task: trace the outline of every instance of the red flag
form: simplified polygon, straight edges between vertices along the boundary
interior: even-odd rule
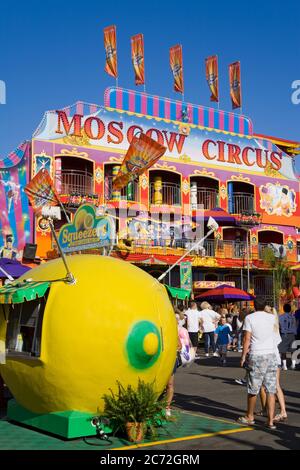
[[[116,32],[116,26],[110,26],[105,28],[104,29],[104,45],[106,53],[106,58],[105,71],[110,75],[117,78],[118,74],[117,67],[117,55]]]
[[[60,203],[59,198],[54,188],[53,183],[47,170],[41,169],[27,185],[25,186],[24,190],[30,202],[35,213],[39,214],[42,210],[42,207],[46,205],[55,206]]]
[[[211,92],[211,95],[210,100],[215,102],[219,102],[218,76],[218,63],[217,56],[215,55],[209,57],[205,59],[206,67],[206,79]]]
[[[145,83],[144,68],[144,46],[143,35],[139,34],[134,36],[131,39],[131,47],[132,59],[135,75],[135,84],[137,85],[141,85]]]
[[[128,182],[133,180],[156,162],[165,152],[166,148],[151,138],[142,133],[139,137],[134,136],[127,152],[121,165],[119,172],[113,181],[113,189],[119,190],[128,184]]]
[[[183,94],[184,92],[183,69],[182,51],[182,47],[181,45],[177,45],[170,48],[170,64],[174,79],[174,90]]]
[[[230,90],[230,94],[232,103],[232,107],[233,109],[242,107],[241,85],[241,83],[240,62],[238,61],[229,65],[229,70]]]

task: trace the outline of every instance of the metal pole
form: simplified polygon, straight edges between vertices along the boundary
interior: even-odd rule
[[[247,229],[246,234],[246,241],[247,259],[247,292],[249,292],[250,288],[250,261],[249,244],[249,229]]]
[[[1,267],[0,266],[0,271],[7,277],[9,281],[14,281],[14,278],[10,275]]]
[[[211,229],[207,234],[196,243],[184,254],[164,273],[158,278],[158,281],[160,281],[176,266],[192,251],[198,247],[200,247],[204,240],[210,236],[215,230],[216,229]]]
[[[67,264],[66,258],[64,253],[60,245],[54,229],[53,222],[51,218],[49,218],[49,223],[53,237],[54,237],[56,243],[61,256],[66,269],[67,273],[66,279],[69,284],[73,284],[75,283],[75,279],[72,273],[71,273]]]

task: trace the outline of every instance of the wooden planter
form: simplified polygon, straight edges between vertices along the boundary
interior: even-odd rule
[[[131,442],[140,442],[144,439],[144,435],[145,427],[144,423],[143,423],[130,422],[125,424],[128,440]]]

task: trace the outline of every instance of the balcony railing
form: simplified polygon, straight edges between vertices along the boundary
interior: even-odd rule
[[[113,178],[114,177],[110,176],[109,177],[105,177],[104,188],[105,199],[107,200],[111,200],[115,199],[117,200],[138,201],[138,182],[139,181],[135,180],[130,183],[119,192],[117,191],[114,195],[113,186]]]
[[[206,188],[204,189],[197,189],[197,208],[202,208],[205,210],[210,210],[218,206],[218,191],[215,189],[210,188]]]
[[[61,194],[69,194],[76,193],[82,195],[93,193],[93,174],[85,171],[77,170],[62,170],[60,178],[56,178],[56,187],[57,191]]]
[[[149,239],[136,239],[131,241],[130,244],[133,252],[137,253],[141,252],[146,254],[150,254],[157,250],[162,254],[167,254],[170,249],[179,250],[183,252],[189,250],[196,242],[195,240],[185,239],[162,239],[158,238],[153,240]],[[207,257],[215,257],[215,242],[212,240],[208,240],[204,242],[204,250],[197,248],[191,252],[191,255],[199,255]]]
[[[239,193],[235,192],[233,195],[228,197],[229,212],[233,214],[249,213],[253,213],[254,211],[254,197],[252,194],[248,193]]]
[[[247,259],[246,242],[225,241],[205,240],[203,245],[204,250],[197,248],[191,252],[191,255],[199,255],[203,257],[213,257],[225,259]],[[131,246],[134,252],[152,253],[154,251],[158,249],[162,254],[167,252],[170,249],[186,251],[190,249],[196,242],[195,239],[171,239],[167,238],[165,239],[158,238],[154,239],[135,239],[131,241]],[[249,255],[251,259],[251,254],[249,254]]]
[[[263,259],[264,258],[264,254],[267,249],[272,249],[269,245],[274,242],[268,242],[270,243],[259,243],[258,246],[258,257],[259,259]],[[285,247],[285,251],[286,249],[288,247]],[[280,245],[279,243],[278,245]]]
[[[227,259],[242,259],[247,257],[247,249],[246,242],[240,242],[228,240],[224,240],[224,241],[219,242],[220,252],[221,257]]]
[[[181,205],[181,200],[180,185],[175,183],[162,183],[161,190],[162,194],[161,195],[162,203],[160,204],[174,205]],[[154,186],[154,182],[150,183],[150,203],[155,205],[154,198],[155,191]]]

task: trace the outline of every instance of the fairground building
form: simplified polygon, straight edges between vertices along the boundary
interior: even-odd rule
[[[60,110],[47,111],[31,139],[0,162],[0,236],[1,256],[31,257],[46,260],[58,256],[47,220],[34,215],[24,191],[25,186],[41,168],[47,169],[63,204],[71,217],[84,202],[114,212],[118,236],[111,255],[135,264],[157,277],[176,261],[199,237],[199,227],[206,235],[208,218],[211,214],[219,224],[219,229],[204,241],[204,249],[192,251],[184,261],[191,263],[193,288],[195,292],[225,281],[263,296],[273,302],[273,265],[265,254],[271,247],[277,259],[284,259],[291,266],[299,262],[300,246],[300,231],[299,182],[294,170],[294,153],[299,143],[254,133],[251,119],[241,115],[119,88],[110,88],[105,91],[103,106],[80,102]],[[132,138],[137,132],[143,132],[167,147],[165,155],[147,171],[121,191],[113,191],[112,180],[117,173]],[[164,281],[174,287],[181,287],[180,268],[178,265]],[[57,231],[67,221],[63,219],[55,224]],[[37,251],[30,254],[31,243],[37,245]]]

